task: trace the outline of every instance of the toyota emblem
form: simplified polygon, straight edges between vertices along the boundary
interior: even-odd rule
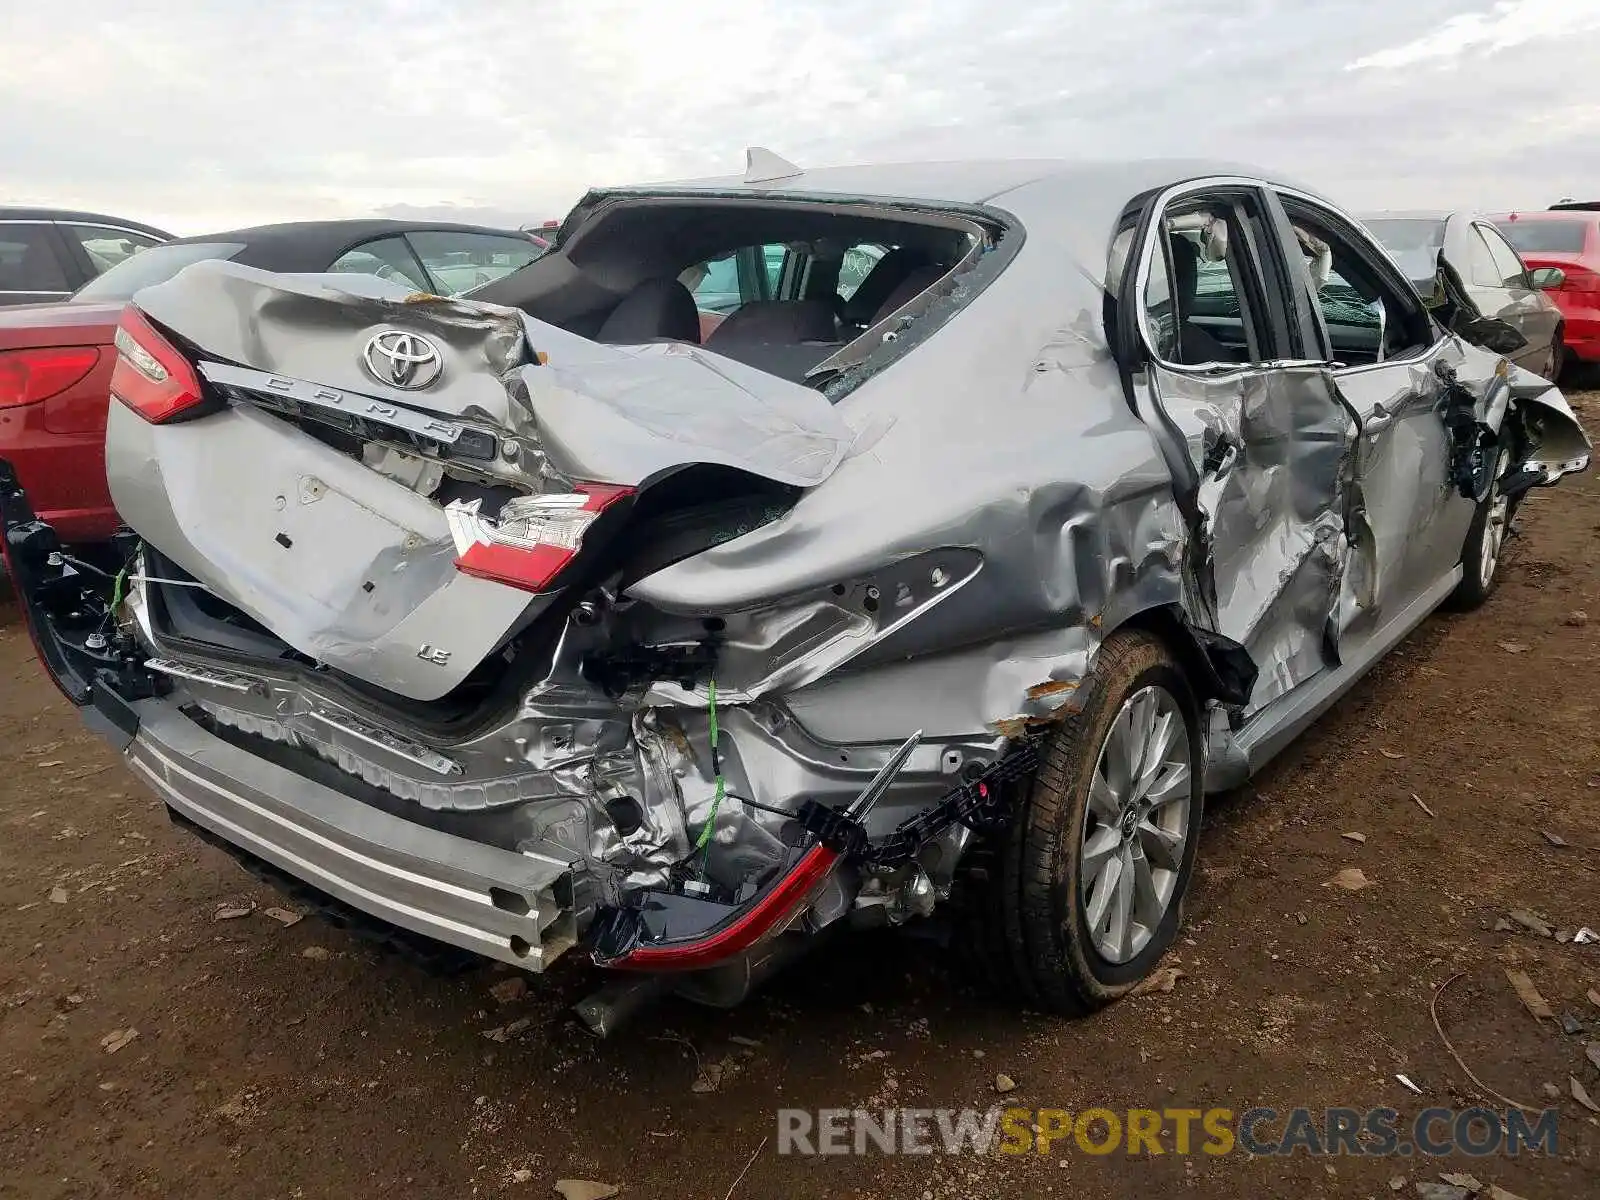
[[[363,354],[363,362],[369,374],[377,381],[404,390],[414,390],[428,387],[437,380],[442,370],[442,358],[438,347],[426,337],[403,330],[389,329],[378,333],[367,342]]]

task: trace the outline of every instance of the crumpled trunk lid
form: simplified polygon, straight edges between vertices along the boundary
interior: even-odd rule
[[[156,425],[114,402],[107,437],[107,471],[118,512],[140,536],[215,596],[316,663],[409,699],[429,702],[447,694],[561,591],[560,578],[537,593],[463,572],[459,511],[464,504],[491,520],[505,503],[602,483],[637,495],[685,467],[707,463],[801,489],[827,479],[849,448],[850,430],[821,394],[690,346],[605,347],[508,309],[422,296],[366,276],[281,276],[225,262],[203,262],[136,296],[135,303],[197,367],[218,407],[191,420]],[[423,372],[397,373],[377,340],[388,332],[405,353],[427,357]]]

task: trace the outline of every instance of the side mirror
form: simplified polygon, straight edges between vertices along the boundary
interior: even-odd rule
[[[1539,290],[1549,290],[1559,288],[1565,283],[1566,277],[1564,271],[1558,267],[1546,267],[1533,270],[1530,275],[1532,287]]]

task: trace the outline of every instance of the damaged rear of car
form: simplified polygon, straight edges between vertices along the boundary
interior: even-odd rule
[[[236,852],[351,908],[435,940],[537,971],[578,944],[599,964],[712,1003],[735,1003],[768,971],[834,929],[944,915],[966,957],[1012,996],[1067,1011],[1097,1006],[1129,990],[1172,942],[1195,857],[1203,795],[1255,769],[1468,575],[1462,560],[1479,516],[1587,464],[1588,444],[1561,398],[1409,312],[1353,318],[1352,344],[1385,367],[1399,321],[1430,344],[1403,396],[1387,370],[1341,378],[1315,298],[1317,221],[1273,207],[1261,182],[1174,163],[1082,168],[1015,163],[808,172],[590,195],[565,222],[555,250],[465,302],[408,293],[384,282],[283,276],[207,262],[139,295],[120,331],[106,464],[127,532],[112,570],[72,560],[0,476],[8,552],[46,667],[177,815]],[[732,259],[741,303],[708,327],[686,282]],[[1397,537],[1427,507],[1435,526],[1425,555]],[[1152,302],[1155,262],[1177,281]],[[590,1007],[604,1029],[622,1001]],[[1401,439],[1378,437],[1396,411]]]

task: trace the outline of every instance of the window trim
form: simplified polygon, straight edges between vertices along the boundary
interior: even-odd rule
[[[1479,246],[1488,257],[1488,263],[1495,278],[1496,282],[1483,282],[1477,279],[1472,262],[1468,264],[1471,275],[1468,286],[1493,290],[1506,290],[1506,285],[1499,281],[1499,269],[1487,240],[1482,233],[1479,221],[1468,221],[1469,236],[1476,238]]]
[[[51,218],[13,218],[0,221],[0,226],[33,226],[42,229],[60,268],[63,282],[68,285],[65,289],[28,288],[16,289],[0,289],[0,295],[16,295],[54,297],[69,297],[85,282],[84,267],[77,256],[83,251],[73,249],[72,240],[61,230],[59,222]]]
[[[1422,304],[1411,283],[1378,242],[1362,228],[1359,222],[1321,198],[1293,187],[1274,184],[1271,189],[1292,229],[1293,216],[1281,202],[1284,197],[1322,217],[1353,246],[1364,264],[1411,307],[1413,316],[1421,316],[1435,336],[1427,345],[1410,349],[1404,354],[1372,363],[1340,364],[1335,357],[1320,304],[1313,305],[1312,320],[1325,357],[1320,363],[1339,376],[1425,361],[1433,356],[1446,339],[1446,333]],[[1304,271],[1304,265],[1290,263],[1291,274]],[[1309,284],[1309,278],[1302,277],[1301,282]]]
[[[740,297],[740,306],[756,301],[771,300],[769,279],[767,273],[764,250],[767,243],[760,243],[737,248],[734,254]]]
[[[409,242],[406,232],[389,232],[367,238],[352,244],[339,251],[324,270],[333,274],[335,265],[351,254],[367,246],[391,240],[399,241],[420,273],[425,287],[433,294],[437,294],[437,285]],[[381,256],[372,256],[381,260]]]
[[[428,228],[408,229],[400,234],[412,256],[422,270],[433,293],[445,297],[459,298],[496,280],[489,280],[457,294],[444,290],[441,280],[432,273],[412,239],[415,235],[454,235],[460,237],[487,240],[491,239],[515,242],[525,240],[514,234]],[[511,274],[528,266],[540,256],[530,241],[529,248],[535,252],[528,262],[505,274]]]
[[[1490,223],[1480,219],[1475,219],[1471,221],[1472,227],[1479,232],[1490,252],[1491,262],[1496,261],[1494,253],[1494,243],[1489,240],[1490,236],[1497,239],[1519,265],[1520,273],[1515,282],[1504,280],[1498,285],[1503,291],[1518,288],[1532,291],[1531,273],[1520,253],[1501,232]]]
[[[51,223],[61,226],[108,229],[113,231],[152,239],[159,244],[171,239],[155,235],[149,231],[126,225],[94,220],[71,220],[59,218],[50,218]],[[31,223],[20,219],[7,219],[0,224]]]
[[[147,249],[166,244],[171,239],[161,238],[144,231],[110,223],[93,221],[75,221],[56,219],[54,223],[60,239],[65,245],[82,278],[72,294],[110,268],[99,269],[80,237],[72,231],[78,229],[100,229],[148,242]]]
[[[417,265],[430,292],[436,295],[449,295],[442,288],[439,281],[428,267],[420,252],[411,240],[412,233],[430,232],[422,230],[407,230],[398,235],[415,264]]]
[[[1238,363],[1182,364],[1163,359],[1156,352],[1157,344],[1144,300],[1156,246],[1160,246],[1169,280],[1174,278],[1164,223],[1168,207],[1193,197],[1211,195],[1236,207],[1241,192],[1253,194],[1263,209],[1268,209],[1263,193],[1273,186],[1265,181],[1243,176],[1211,176],[1190,180],[1161,189],[1152,206],[1148,231],[1138,250],[1133,296],[1137,298],[1135,322],[1148,362],[1187,377],[1220,380],[1290,365],[1286,360],[1274,358]],[[1282,312],[1283,296],[1275,300],[1263,274],[1258,248],[1248,236],[1241,250],[1250,279],[1246,279],[1246,294],[1254,285],[1269,311],[1277,309],[1281,320],[1288,321]],[[1268,321],[1256,333],[1276,341],[1277,332]]]

